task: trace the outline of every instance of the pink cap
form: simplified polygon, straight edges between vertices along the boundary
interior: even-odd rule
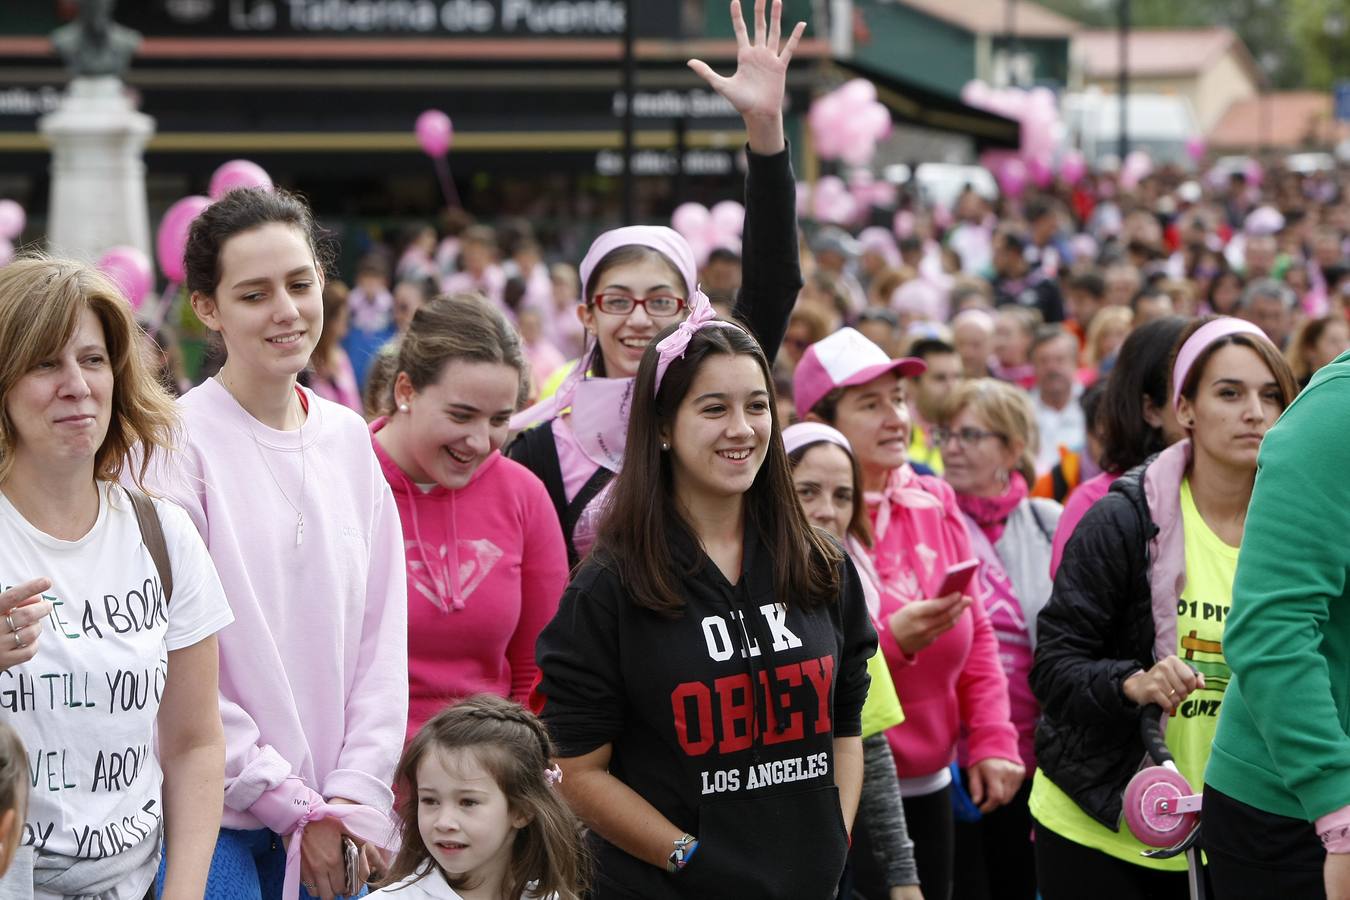
[[[864,384],[889,372],[896,371],[903,377],[916,376],[926,371],[926,364],[918,358],[891,359],[881,348],[851,327],[845,327],[807,348],[797,367],[794,376],[794,401],[798,416],[805,417],[816,404],[831,391],[837,388]]]
[[[1174,409],[1178,407],[1182,388],[1197,358],[1210,346],[1221,339],[1237,334],[1247,334],[1261,339],[1273,344],[1261,329],[1248,321],[1233,317],[1223,316],[1210,321],[1195,331],[1185,342],[1178,353],[1174,366],[1172,377],[1173,390],[1172,401]]]

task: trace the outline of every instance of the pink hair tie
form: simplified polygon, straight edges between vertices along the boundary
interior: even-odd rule
[[[708,297],[700,288],[696,288],[691,296],[689,305],[690,311],[689,316],[677,326],[676,330],[657,344],[658,359],[653,396],[657,394],[669,366],[675,359],[683,358],[694,335],[704,327],[718,327],[741,330],[736,324],[718,319]]]
[[[551,767],[544,770],[544,778],[547,785],[553,787],[561,783],[563,779],[563,773],[559,765],[555,763]]]
[[[1173,387],[1172,402],[1174,411],[1180,402],[1182,388],[1196,360],[1210,346],[1221,339],[1238,334],[1247,334],[1272,343],[1263,331],[1254,324],[1238,318],[1223,316],[1210,321],[1195,331],[1185,342],[1178,353],[1173,371]]]

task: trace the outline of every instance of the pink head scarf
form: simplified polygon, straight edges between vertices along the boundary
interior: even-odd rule
[[[587,369],[596,347],[596,338],[588,333],[580,360],[553,396],[513,416],[510,425],[512,431],[519,431],[556,417],[572,407],[572,427],[584,452],[597,465],[616,471],[622,459],[632,392],[632,379],[587,377]],[[601,261],[615,250],[630,246],[646,247],[659,253],[674,266],[685,282],[686,295],[693,299],[697,285],[697,266],[693,251],[686,239],[673,229],[662,226],[628,226],[605,232],[594,241],[580,265],[579,272],[583,293]]]

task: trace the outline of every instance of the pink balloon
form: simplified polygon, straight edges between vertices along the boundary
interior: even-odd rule
[[[450,117],[440,110],[430,109],[418,115],[415,126],[415,133],[420,147],[427,155],[434,158],[444,156],[449,150],[453,141],[453,127]]]
[[[953,219],[951,211],[944,205],[939,203],[934,205],[932,212],[933,223],[940,229],[945,229],[951,226]]]
[[[15,249],[13,244],[8,238],[0,237],[0,266],[6,265],[11,262],[15,254]]]
[[[256,188],[264,190],[272,190],[273,183],[267,172],[260,166],[248,160],[236,159],[224,163],[214,172],[209,185],[208,193],[211,200],[219,200],[231,190]]]
[[[849,140],[840,157],[846,164],[853,166],[864,166],[870,163],[876,152],[875,140],[866,139]]]
[[[26,224],[26,215],[22,206],[17,202],[11,199],[2,199],[0,203],[0,237],[12,241],[18,239],[22,233]]]
[[[856,78],[847,82],[839,88],[838,92],[850,109],[857,109],[875,101],[877,97],[875,85],[869,80],[862,78]]]
[[[734,200],[725,200],[714,205],[710,212],[711,220],[719,235],[726,236],[740,236],[743,231],[745,212],[744,205]]]
[[[694,234],[686,237],[695,258],[696,264],[701,267],[705,264],[713,248],[711,242],[702,234]]]
[[[1248,184],[1253,187],[1260,187],[1264,179],[1264,171],[1260,163],[1253,159],[1248,159],[1243,169],[1247,179]]]
[[[1199,163],[1204,159],[1206,152],[1206,143],[1203,137],[1197,135],[1187,139],[1185,143],[1185,151],[1193,163]]]
[[[176,202],[170,207],[161,221],[156,237],[156,253],[160,268],[169,282],[182,283],[185,279],[184,253],[191,224],[211,203],[210,197],[191,195]]]
[[[709,210],[701,204],[694,202],[687,202],[677,206],[672,215],[672,227],[686,239],[690,239],[705,232],[711,220]]]
[[[1060,165],[1060,175],[1069,185],[1075,185],[1082,180],[1086,173],[1086,162],[1080,151],[1070,150],[1065,153]]]
[[[847,188],[844,182],[837,176],[829,175],[820,178],[816,185],[815,192],[816,196],[824,198],[832,198],[841,196],[847,193]]]
[[[972,107],[979,109],[986,109],[989,100],[991,91],[989,86],[981,80],[976,79],[966,83],[961,90],[960,95],[963,102]]]
[[[894,127],[889,109],[883,104],[876,102],[872,102],[862,109],[861,120],[866,126],[866,130],[875,141],[881,140],[888,136]]]
[[[1047,188],[1053,182],[1053,172],[1049,163],[1043,157],[1038,156],[1027,159],[1025,163],[1029,175],[1033,182],[1041,189]]]
[[[134,311],[140,310],[146,296],[153,289],[153,273],[150,261],[144,252],[133,246],[116,246],[106,251],[98,261],[97,268],[109,276],[117,286]]]
[[[1015,198],[1020,197],[1026,187],[1028,177],[1027,166],[1019,159],[1014,158],[1005,162],[996,175],[1001,190],[1010,197]]]

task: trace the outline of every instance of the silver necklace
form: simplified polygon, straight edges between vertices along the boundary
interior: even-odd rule
[[[260,457],[279,494],[296,515],[296,539],[295,546],[299,547],[303,544],[304,526],[304,517],[302,509],[304,500],[307,475],[303,434],[303,423],[297,431],[299,436],[299,447],[302,466],[302,479],[298,503],[292,503],[269,464],[251,422],[252,417],[225,382],[222,371],[217,373],[216,378],[221,385],[239,405],[245,416],[245,425]]]

